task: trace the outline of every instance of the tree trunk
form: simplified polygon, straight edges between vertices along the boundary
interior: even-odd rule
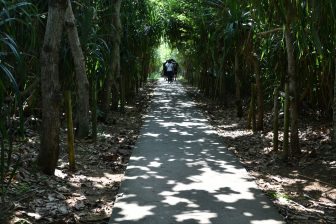
[[[334,83],[334,92],[333,107],[332,106],[333,110],[333,132],[332,141],[334,146],[336,146],[336,58],[335,60],[335,66]]]
[[[290,119],[289,106],[290,106],[289,85],[287,81],[285,84],[285,94],[284,113],[284,127],[283,146],[283,159],[286,160],[288,159],[289,151],[289,127]]]
[[[67,126],[67,132],[68,150],[69,170],[71,171],[75,171],[76,168],[75,163],[75,150],[74,141],[73,122],[72,103],[71,96],[71,92],[70,90],[66,90],[64,94],[66,106],[66,110]]]
[[[279,111],[279,99],[278,101],[279,93],[279,86],[275,87],[273,95],[274,95],[274,99],[273,116],[273,151],[277,152],[278,150],[278,139],[279,123],[278,119]]]
[[[120,96],[119,91],[120,86],[118,85],[118,81],[114,80],[112,86],[112,91],[111,89],[112,94],[111,105],[111,110],[114,111],[118,111],[119,103]]]
[[[256,126],[257,130],[263,130],[263,119],[264,115],[263,104],[263,90],[261,80],[260,69],[259,62],[257,56],[253,56],[253,63],[255,72],[256,84],[256,90],[257,108],[257,115],[256,113],[257,118],[257,122]]]
[[[42,51],[41,54],[41,84],[42,106],[42,123],[41,144],[37,162],[43,172],[49,175],[53,175],[56,167],[59,156],[59,143],[60,121],[60,107],[62,96],[59,79],[59,53],[67,4],[67,0],[59,0],[57,1],[49,1],[48,18]]]
[[[95,74],[91,80],[91,113],[92,131],[92,138],[95,143],[97,139],[97,82]]]
[[[224,63],[225,62],[221,61],[220,69],[221,73],[220,78],[220,99],[222,103],[222,104],[226,106],[227,104],[226,87],[226,83],[224,71]]]
[[[111,68],[109,68],[109,70],[106,75],[103,86],[102,95],[101,109],[103,113],[103,116],[106,120],[106,117],[109,112],[111,101],[112,83],[112,77]]]
[[[289,86],[290,100],[291,126],[290,124],[291,134],[290,142],[291,150],[291,155],[296,155],[300,154],[299,142],[298,129],[298,96],[296,88],[296,82],[295,63],[294,50],[292,36],[290,28],[290,23],[287,23],[285,30],[285,36],[287,53],[288,67]]]
[[[111,0],[112,2],[112,44],[111,55],[112,53],[111,61],[112,83],[113,90],[112,91],[112,98],[113,96],[112,105],[112,109],[116,110],[117,108],[118,110],[118,105],[120,98],[120,93],[122,92],[120,89],[121,85],[120,68],[120,47],[121,39],[122,27],[120,15],[121,1],[122,0]]]
[[[127,79],[126,74],[121,74],[120,77],[120,111],[123,112],[125,111],[126,97],[126,96],[131,89],[128,89],[128,92],[126,92],[127,84],[126,86],[126,81]]]
[[[235,54],[235,67],[234,65],[235,73],[235,91],[236,103],[237,117],[241,118],[243,115],[242,105],[241,98],[241,89],[240,91],[241,85],[240,75],[239,66],[239,56],[237,52]]]
[[[76,21],[73,12],[70,0],[68,0],[68,7],[66,13],[66,27],[69,43],[72,53],[74,61],[76,78],[77,86],[77,103],[76,126],[77,130],[76,133],[79,138],[86,138],[89,134],[89,83],[86,75],[85,58],[81,46],[76,25]]]
[[[257,132],[256,121],[256,112],[255,108],[256,108],[255,102],[256,96],[256,84],[252,83],[251,86],[251,96],[249,112],[248,121],[248,128],[252,128],[253,133],[255,133]]]

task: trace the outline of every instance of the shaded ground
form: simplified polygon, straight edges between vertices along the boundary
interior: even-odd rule
[[[50,177],[42,174],[37,171],[35,163],[39,146],[39,138],[38,131],[40,120],[30,119],[27,123],[27,138],[25,142],[15,142],[15,148],[23,152],[23,163],[8,194],[7,203],[0,208],[0,223],[107,223],[110,216],[114,201],[125,169],[134,145],[138,137],[140,127],[156,82],[151,82],[145,88],[141,90],[133,105],[127,106],[125,114],[117,113],[111,114],[106,123],[99,123],[98,141],[95,145],[90,139],[86,141],[76,141],[76,154],[77,172],[73,173],[68,171],[67,157],[66,132],[62,129],[62,139],[60,161],[54,177]]]
[[[190,97],[195,100],[216,129],[220,133],[224,140],[225,145],[234,153],[238,156],[250,174],[256,177],[258,186],[271,198],[282,214],[286,219],[287,223],[308,223],[312,224],[319,223],[336,223],[336,151],[330,144],[329,134],[331,125],[321,120],[316,120],[316,116],[307,118],[300,122],[306,124],[301,126],[300,131],[300,142],[303,152],[300,158],[296,158],[285,163],[272,151],[272,146],[271,115],[266,115],[266,120],[265,131],[255,134],[250,130],[246,129],[247,123],[246,118],[238,119],[233,104],[227,107],[219,106],[214,102],[202,96],[202,94],[194,88],[187,87]],[[282,136],[282,132],[280,132],[280,141]]]

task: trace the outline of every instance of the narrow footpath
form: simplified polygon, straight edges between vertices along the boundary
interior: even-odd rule
[[[257,186],[254,181],[233,154],[227,151],[221,139],[211,127],[201,112],[188,97],[180,83],[167,84],[164,80],[160,80],[154,94],[153,100],[141,131],[141,134],[132,155],[114,207],[109,224],[173,224],[177,223],[190,224],[243,224],[247,223],[256,224],[262,223],[269,224],[284,223],[283,219],[269,200]]]

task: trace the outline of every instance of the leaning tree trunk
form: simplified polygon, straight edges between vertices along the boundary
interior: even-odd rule
[[[236,103],[237,117],[241,118],[243,115],[242,105],[241,98],[241,82],[240,78],[239,61],[239,56],[237,52],[235,54],[235,61],[234,65],[235,75],[235,91]],[[238,51],[237,48],[236,51]]]
[[[81,46],[76,25],[76,22],[72,8],[70,0],[68,0],[68,7],[66,13],[66,27],[69,43],[72,53],[74,61],[76,77],[77,87],[77,95],[76,126],[77,130],[76,131],[77,137],[82,138],[86,138],[89,134],[89,83],[86,75],[85,58]]]
[[[124,91],[120,89],[122,81],[120,75],[120,50],[121,36],[122,28],[120,15],[121,1],[122,0],[112,0],[112,44],[111,55],[112,53],[111,61],[112,83],[113,90],[112,91],[113,95],[111,96],[115,99],[112,100],[112,108],[114,109],[118,109],[118,104],[120,97],[120,93]]]
[[[296,82],[295,63],[294,50],[292,36],[289,21],[286,25],[285,30],[285,36],[287,53],[288,67],[289,86],[290,100],[290,109],[291,123],[290,128],[291,132],[290,139],[291,153],[292,155],[296,155],[300,154],[299,142],[298,129],[298,96],[296,88]]]
[[[60,121],[60,108],[62,96],[59,79],[59,53],[64,22],[67,5],[67,0],[59,0],[57,1],[49,1],[48,18],[42,51],[41,56],[41,84],[42,106],[42,121],[41,144],[38,159],[38,164],[43,172],[49,175],[53,175],[56,167],[59,156],[59,143]]]

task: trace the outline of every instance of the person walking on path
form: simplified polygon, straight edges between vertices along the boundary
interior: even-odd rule
[[[167,60],[169,61],[165,64],[168,78],[168,83],[172,83],[173,82],[174,70],[174,65],[172,61],[173,60]]]
[[[168,61],[167,59],[162,65],[162,77],[164,77],[164,80],[167,81],[168,81],[167,72],[166,64]]]

